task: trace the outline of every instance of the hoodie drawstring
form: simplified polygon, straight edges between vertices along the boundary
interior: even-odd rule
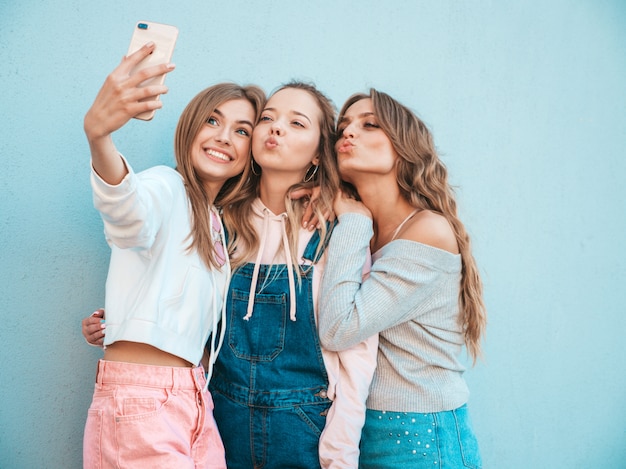
[[[290,291],[290,319],[295,322],[296,318],[296,302],[295,283],[293,269],[294,271],[292,260],[289,244],[288,237],[286,231],[284,220],[287,218],[286,214],[283,214],[282,232],[283,244],[285,251],[286,263],[288,271],[288,279]]]
[[[260,267],[267,237],[270,218],[270,213],[268,209],[264,207],[263,212],[264,216],[260,244],[255,263],[250,287],[248,304],[247,309],[247,313],[243,319],[248,320],[252,317]],[[287,214],[281,214],[279,218],[281,222],[283,247],[285,253],[290,293],[290,320],[296,321],[296,312],[295,283],[293,270],[293,266],[285,222]]]
[[[224,289],[222,292],[221,306],[221,316],[213,315],[211,341],[208,362],[208,368],[206,371],[207,378],[204,390],[208,389],[208,385],[210,380],[216,359],[224,341],[226,326],[226,302],[231,275],[230,261],[228,255],[225,256],[225,263],[221,268],[227,270],[227,278]],[[223,225],[219,231],[225,251],[227,245],[225,237],[225,231]],[[220,301],[216,287],[213,290],[214,303],[219,305]],[[221,320],[221,327],[219,337],[216,344],[216,333]],[[216,222],[221,223],[219,213]],[[213,271],[212,275],[216,275]],[[213,223],[213,218],[210,223]]]

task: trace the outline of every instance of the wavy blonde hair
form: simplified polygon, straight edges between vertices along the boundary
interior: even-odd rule
[[[397,155],[397,182],[403,197],[414,207],[434,211],[444,216],[452,226],[460,251],[462,262],[460,298],[461,315],[460,319],[468,352],[474,363],[481,354],[481,340],[486,327],[486,311],[482,294],[482,283],[476,263],[471,251],[470,237],[457,214],[457,206],[453,190],[449,184],[447,170],[436,151],[432,134],[423,122],[409,109],[385,93],[372,88],[368,94],[361,93],[351,96],[343,106],[339,114],[339,123],[350,106],[363,99],[371,99],[375,114],[381,128],[390,140]]]
[[[189,250],[196,249],[204,263],[210,268],[221,268],[216,259],[210,227],[210,213],[208,208],[212,203],[219,205],[221,200],[228,196],[243,175],[238,175],[226,181],[215,200],[211,200],[211,195],[207,193],[202,182],[193,165],[191,154],[191,147],[194,140],[209,118],[220,105],[228,101],[238,99],[246,99],[252,106],[255,113],[255,123],[258,118],[265,104],[266,97],[262,89],[254,85],[242,86],[232,83],[221,83],[207,88],[196,95],[188,104],[180,116],[176,129],[174,142],[177,171],[182,175],[191,206],[192,214],[192,225],[189,237],[190,241]],[[245,169],[249,168],[249,164],[245,164]]]
[[[309,93],[316,101],[321,111],[320,125],[320,138],[318,146],[319,167],[312,180],[292,185],[285,196],[288,217],[287,230],[293,265],[300,266],[297,257],[298,236],[305,200],[291,200],[290,193],[296,189],[320,186],[320,194],[314,209],[319,219],[324,219],[323,214],[331,210],[333,201],[339,185],[340,179],[334,151],[335,119],[336,113],[332,102],[312,84],[294,81],[280,87],[273,94],[284,89],[298,89]],[[232,192],[223,199],[224,213],[224,222],[230,236],[228,253],[232,254],[231,264],[234,269],[246,263],[252,253],[259,249],[259,241],[252,225],[252,203],[259,195],[259,185],[262,169],[252,160],[256,174],[248,168],[247,173]],[[321,241],[318,247],[318,254],[328,240],[330,232],[324,223],[320,230]]]

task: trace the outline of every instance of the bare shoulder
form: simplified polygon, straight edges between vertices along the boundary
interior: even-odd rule
[[[451,225],[445,217],[429,210],[422,210],[410,219],[397,238],[411,240],[453,253],[458,255],[459,251],[457,240]]]

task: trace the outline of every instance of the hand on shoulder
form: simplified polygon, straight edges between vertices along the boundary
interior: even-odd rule
[[[363,203],[352,198],[347,194],[340,190],[337,194],[335,198],[333,207],[336,215],[339,216],[345,213],[356,213],[364,215],[371,219],[372,217],[372,213]]]
[[[414,241],[447,251],[454,254],[458,254],[459,250],[457,240],[451,225],[444,216],[429,210],[422,210],[412,217],[406,224],[396,238],[405,239]]]

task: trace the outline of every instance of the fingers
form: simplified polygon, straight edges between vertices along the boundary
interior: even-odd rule
[[[313,214],[313,215],[307,223],[302,226],[310,231],[314,231],[316,229],[320,228],[319,221],[317,214]]]
[[[301,200],[304,210],[301,222],[303,228],[307,228],[315,216],[314,213],[314,204],[311,198],[313,192],[312,188],[302,188],[288,192],[290,199],[295,200]]]
[[[304,204],[305,209],[304,210],[302,218],[302,226],[303,228],[307,228],[312,221],[313,218],[315,218],[314,208],[314,204],[307,200]]]
[[[310,198],[314,191],[310,188],[299,188],[301,189],[294,190],[289,193],[290,198],[293,200],[298,200],[304,198]]]
[[[323,223],[325,223],[329,221],[333,221],[335,218],[335,212],[331,210],[327,210],[322,213],[322,217],[320,219],[316,213],[310,221],[309,220],[308,227],[309,231],[312,231],[316,229],[321,229]]]
[[[162,108],[162,103],[155,98],[161,94],[167,93],[168,89],[164,84],[150,84],[145,81],[173,70],[175,66],[171,64],[161,64],[146,68],[130,76],[131,66],[137,59],[146,55],[144,48],[124,59],[122,63],[107,77],[95,100],[84,119],[84,129],[89,141],[93,142],[108,136],[123,126],[133,117],[143,112]]]
[[[125,87],[130,88],[137,88],[142,83],[152,78],[160,76],[170,72],[174,70],[175,65],[171,63],[163,63],[134,71],[141,62],[154,51],[155,45],[153,42],[149,42],[136,51],[129,55],[124,57],[116,69],[109,75],[108,80],[119,86],[126,82]],[[158,89],[153,89],[152,95],[163,94],[168,90],[163,86]]]
[[[131,71],[142,61],[147,57],[154,52],[155,46],[155,42],[148,42],[140,48],[134,52],[128,55],[124,56],[119,66],[115,70],[115,71],[126,75],[130,75]]]
[[[105,334],[106,325],[104,318],[104,309],[99,309],[86,318],[82,319],[82,333],[86,341],[91,345],[98,346],[102,346]]]
[[[131,76],[128,80],[128,86],[131,87],[129,96],[130,102],[129,110],[133,116],[143,112],[156,110],[162,108],[163,104],[158,98],[161,95],[168,93],[168,87],[159,82],[159,77],[174,70],[174,64],[160,64],[139,71]]]
[[[164,63],[145,68],[138,71],[129,76],[128,81],[128,86],[143,89],[147,88],[144,84],[143,88],[141,85],[152,79],[163,75],[169,73],[175,69],[175,65],[172,63]],[[167,91],[167,87],[164,85],[151,85],[154,95],[163,93]]]

